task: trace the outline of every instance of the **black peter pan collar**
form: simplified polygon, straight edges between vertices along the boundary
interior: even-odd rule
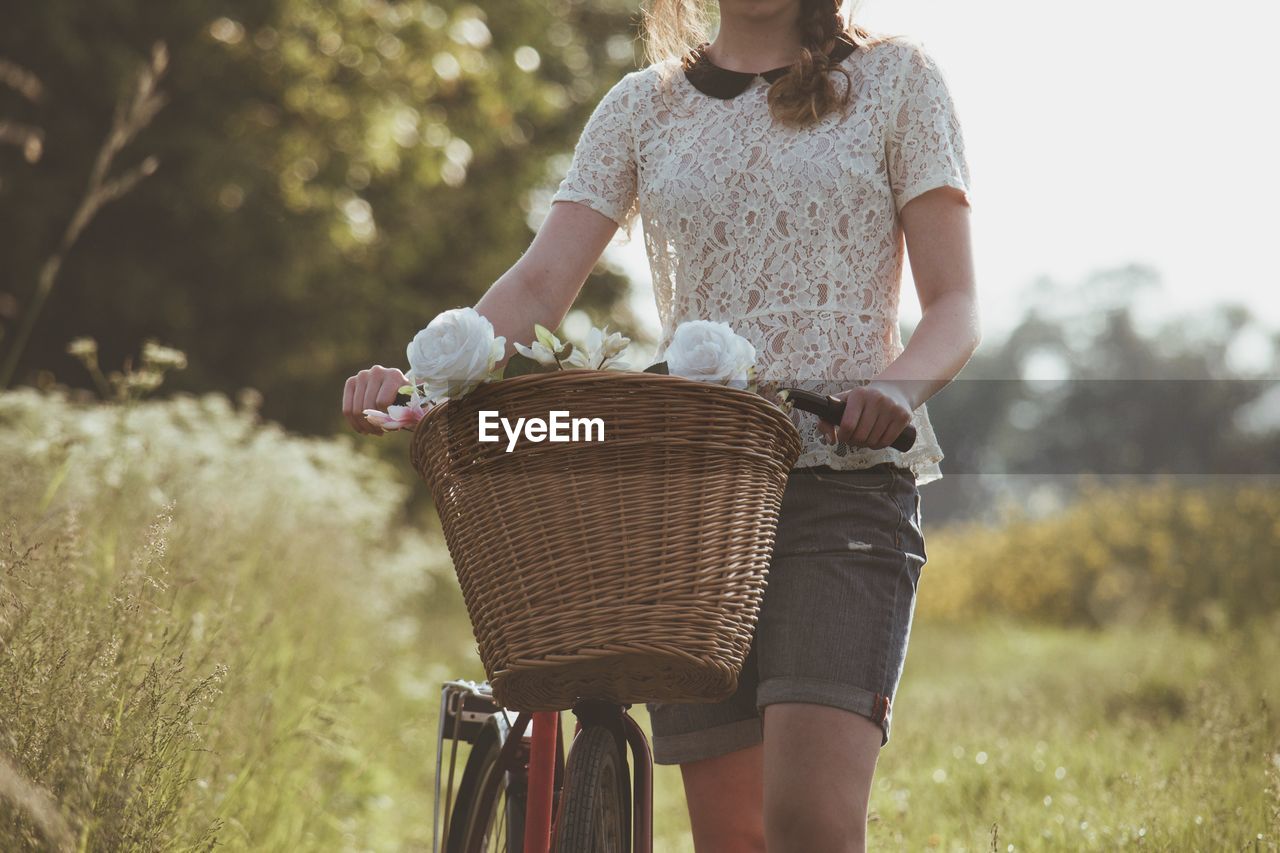
[[[744,92],[758,75],[771,83],[783,76],[792,67],[788,65],[761,72],[748,72],[726,69],[714,64],[705,53],[710,42],[704,42],[683,58],[682,63],[686,77],[693,86],[705,94],[722,99],[730,99]],[[833,64],[841,61],[854,52],[856,46],[845,32],[837,33],[833,48],[827,54]]]

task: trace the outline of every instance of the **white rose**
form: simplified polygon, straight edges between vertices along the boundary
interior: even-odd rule
[[[716,383],[744,389],[748,387],[756,356],[755,349],[749,341],[735,333],[727,323],[697,320],[682,323],[677,327],[666,352],[667,367],[670,374],[696,380]]]
[[[472,307],[444,311],[416,334],[406,351],[410,367],[408,378],[413,384],[425,384],[426,397],[434,402],[449,396],[461,396],[486,379],[505,351],[505,336],[495,336],[491,322]]]

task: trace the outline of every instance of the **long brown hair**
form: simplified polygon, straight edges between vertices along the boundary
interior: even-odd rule
[[[847,109],[853,89],[846,69],[831,63],[828,55],[838,34],[843,32],[861,51],[894,36],[873,35],[859,25],[846,23],[840,10],[843,0],[800,0],[799,24],[802,46],[800,58],[790,66],[790,71],[770,85],[767,95],[770,110],[775,119],[790,127],[802,127],[814,123],[836,108]],[[709,40],[709,0],[645,0],[642,8],[646,60],[654,64],[676,57],[690,60],[697,46]],[[830,71],[843,74],[849,84],[837,89]]]

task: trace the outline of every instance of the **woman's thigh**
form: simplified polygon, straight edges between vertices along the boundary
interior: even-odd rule
[[[776,702],[821,704],[859,713],[881,729],[881,745],[887,744],[892,700],[902,670],[918,578],[925,559],[919,523],[919,497],[913,473],[887,464],[858,470],[798,469],[789,478],[780,514],[776,544],[756,629],[735,693],[719,703],[647,703],[652,725],[654,760],[661,764],[687,764],[757,745],[763,741],[762,708]]]
[[[848,710],[875,723],[881,730],[881,747],[889,741],[893,702],[904,666],[920,574],[925,560],[923,538],[919,523],[919,494],[912,472],[886,463],[859,470],[803,469],[794,473],[788,484],[789,515],[780,521],[768,582],[757,625],[757,706],[762,709],[773,703],[810,703]]]

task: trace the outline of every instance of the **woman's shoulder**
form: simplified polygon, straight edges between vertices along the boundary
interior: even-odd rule
[[[635,110],[652,103],[679,83],[675,77],[684,73],[680,58],[675,56],[651,62],[624,74],[614,85],[616,95],[625,95],[630,106]]]
[[[906,66],[908,62],[919,61],[927,56],[927,48],[920,38],[911,34],[867,31],[870,38],[861,40],[859,49],[852,54],[860,62],[886,74],[894,75]]]
[[[632,78],[633,84],[643,89],[652,90],[660,83],[669,79],[672,75],[684,72],[680,56],[670,56],[665,58],[651,62],[631,72],[627,76]]]
[[[894,85],[906,75],[936,66],[937,62],[923,39],[912,34],[871,32],[871,44],[863,51],[858,51],[869,64],[890,79]]]

